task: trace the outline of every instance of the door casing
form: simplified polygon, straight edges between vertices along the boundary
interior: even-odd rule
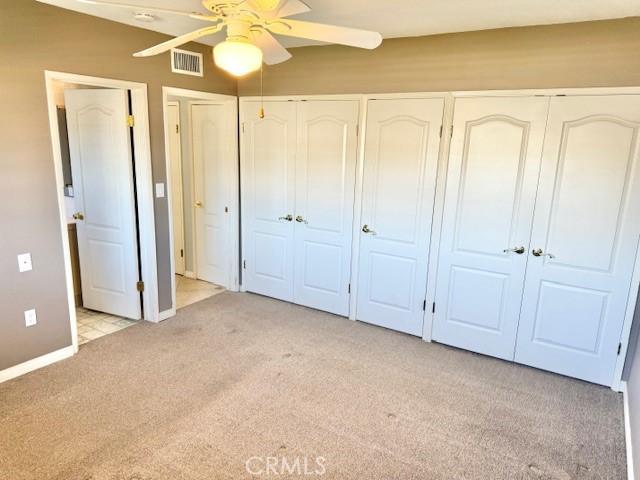
[[[62,159],[56,105],[56,89],[60,83],[105,88],[117,88],[131,91],[132,109],[136,124],[134,128],[133,139],[136,156],[135,170],[140,236],[140,259],[142,267],[142,278],[145,283],[145,289],[143,293],[144,311],[144,320],[158,322],[161,318],[159,310],[154,206],[148,111],[147,84],[53,71],[44,71],[49,121],[58,206],[61,239],[63,248],[72,349],[73,354],[78,352],[77,324],[70,252],[64,198],[64,181],[62,169]]]
[[[172,87],[163,86],[163,115],[165,154],[165,166],[167,173],[166,193],[169,212],[170,250],[173,253],[173,225],[172,196],[176,193],[172,192],[171,183],[169,145],[167,122],[167,111],[166,107],[170,97],[179,97],[187,101],[194,101],[198,103],[211,102],[217,104],[224,104],[231,122],[236,126],[238,117],[237,97],[233,96]],[[239,160],[231,165],[227,181],[229,186],[227,202],[229,209],[229,215],[227,237],[228,253],[230,265],[228,291],[239,291],[240,269],[240,230],[239,193],[240,189],[239,174]],[[176,296],[175,263],[172,255],[170,268],[172,297],[172,307],[160,313],[161,320],[176,316]],[[229,142],[234,158],[238,158],[238,137],[237,128],[232,128]],[[187,131],[190,139],[191,131]]]

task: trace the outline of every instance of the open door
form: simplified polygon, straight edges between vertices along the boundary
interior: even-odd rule
[[[186,270],[185,261],[184,205],[183,202],[183,177],[181,145],[180,106],[178,102],[170,102],[167,106],[167,123],[169,142],[169,148],[171,171],[171,179],[173,227],[173,252],[175,263],[175,274],[184,275]]]
[[[83,302],[86,308],[133,319],[141,319],[141,304],[137,284],[139,278],[136,221],[130,129],[127,122],[128,112],[127,91],[118,89],[80,89],[65,91],[65,95],[73,184],[75,194],[78,246],[80,262]]]

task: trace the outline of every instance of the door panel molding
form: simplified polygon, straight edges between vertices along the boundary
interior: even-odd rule
[[[549,101],[545,98],[465,98],[456,100],[443,211],[437,279],[435,290],[436,306],[431,338],[443,343],[509,360],[513,360],[529,246],[529,240]],[[521,247],[521,253],[510,251]]]
[[[427,288],[428,265],[441,129],[445,101],[441,98],[418,99],[370,100],[367,105],[367,123],[363,154],[362,209],[359,236],[359,257],[357,289],[357,319],[414,335],[423,335],[425,296]]]
[[[640,205],[640,148],[637,139],[640,126],[640,95],[636,96],[582,97],[560,97],[551,99],[548,124],[532,231],[531,249],[541,249],[542,256],[531,256],[524,288],[522,310],[515,358],[518,362],[604,385],[614,384],[625,317],[632,294],[629,289],[632,284],[640,234],[640,218],[631,205]]]

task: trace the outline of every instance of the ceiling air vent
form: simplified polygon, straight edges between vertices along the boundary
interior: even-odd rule
[[[178,49],[171,49],[171,62],[172,72],[177,73],[203,77],[203,55],[199,53]]]

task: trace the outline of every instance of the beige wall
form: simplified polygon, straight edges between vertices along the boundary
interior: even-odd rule
[[[153,171],[154,182],[165,182],[161,86],[171,86],[227,94],[236,94],[236,81],[214,69],[209,48],[193,44],[187,48],[203,51],[206,61],[204,78],[171,74],[168,54],[147,59],[133,59],[131,53],[168,39],[164,35],[41,4],[31,0],[0,0],[0,98],[4,113],[0,118],[0,370],[64,347],[71,344],[65,284],[63,256],[45,90],[44,69],[148,83]],[[159,286],[162,310],[171,307],[168,213],[166,198],[155,201]],[[32,252],[34,271],[18,274],[16,254]],[[38,326],[26,329],[24,325],[23,310],[37,308]]]
[[[294,58],[283,64],[265,68],[264,77],[265,94],[375,93],[396,92],[572,87],[609,86],[640,86],[640,17],[626,19],[548,26],[503,29],[464,33],[385,40],[380,48],[370,51],[338,46],[322,46],[291,49]],[[254,95],[259,93],[258,75],[239,82],[239,95]]]

